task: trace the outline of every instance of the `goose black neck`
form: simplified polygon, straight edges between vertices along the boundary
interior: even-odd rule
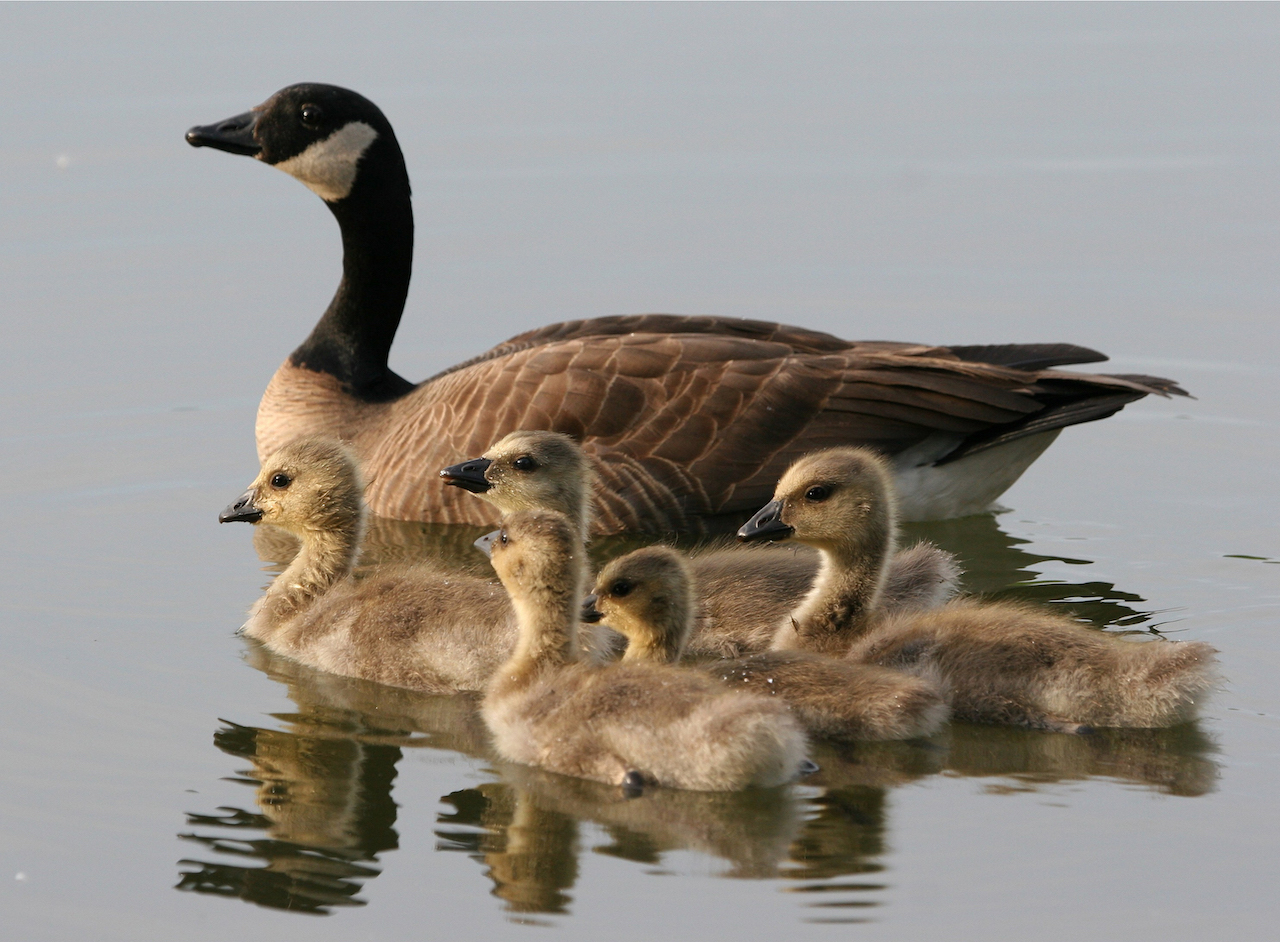
[[[366,401],[387,401],[407,393],[414,385],[388,369],[388,355],[403,312],[411,275],[414,230],[409,182],[402,155],[393,138],[380,137],[361,160],[360,171],[349,195],[327,204],[339,223],[343,244],[343,276],[332,301],[306,341],[291,354],[290,361],[294,366],[334,375],[351,395]]]

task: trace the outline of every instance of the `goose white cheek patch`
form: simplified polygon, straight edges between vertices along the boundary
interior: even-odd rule
[[[358,161],[377,136],[376,130],[366,123],[357,121],[345,125],[325,139],[313,143],[301,153],[274,166],[299,180],[323,199],[331,202],[345,198],[350,192],[356,178]]]

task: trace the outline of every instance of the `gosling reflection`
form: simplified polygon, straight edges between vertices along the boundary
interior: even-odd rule
[[[464,853],[486,866],[486,874],[494,883],[492,894],[503,901],[505,910],[517,917],[535,914],[559,914],[567,912],[571,897],[568,892],[578,877],[579,830],[577,817],[541,806],[525,792],[505,782],[492,782],[444,796],[442,800],[456,810],[438,815],[437,850]]]
[[[227,723],[213,735],[220,750],[250,763],[237,780],[254,787],[258,812],[223,807],[217,814],[189,814],[188,824],[199,831],[178,835],[225,856],[249,862],[184,860],[179,889],[236,897],[268,907],[327,914],[332,907],[364,905],[356,895],[363,882],[378,875],[377,855],[397,847],[396,806],[390,794],[402,748],[427,746],[478,756],[487,755],[487,735],[471,697],[434,697],[316,671],[248,641],[245,660],[285,686],[298,711],[274,716],[285,723],[285,729],[263,729]]]
[[[887,791],[891,787],[939,770],[945,752],[928,744],[878,743],[867,746],[819,747],[815,753],[823,768],[802,787],[711,793],[658,788],[629,799],[617,788],[514,764],[494,763],[501,780],[450,794],[442,799],[455,810],[438,816],[437,849],[464,853],[484,865],[495,894],[515,920],[568,912],[582,852],[587,851],[661,869],[670,853],[688,850],[725,863],[719,876],[750,879],[788,878],[798,891],[824,891],[821,905],[877,906],[881,884],[833,882],[836,878],[880,872],[885,846]]]
[[[231,756],[249,761],[252,767],[238,773],[242,782],[253,786],[260,814],[226,806],[213,815],[189,814],[187,823],[194,828],[217,828],[220,834],[194,832],[178,835],[220,854],[253,863],[182,860],[178,866],[195,868],[183,872],[177,889],[239,898],[266,907],[324,914],[333,907],[364,905],[356,895],[364,881],[378,875],[377,854],[397,847],[396,807],[390,796],[401,750],[395,746],[373,745],[330,734],[318,727],[304,732],[261,729],[228,723],[214,734],[214,745]],[[266,837],[249,837],[246,832],[261,833]]]
[[[992,792],[1032,791],[1043,784],[1102,777],[1139,785],[1167,794],[1192,797],[1215,791],[1220,767],[1210,756],[1218,751],[1216,743],[1194,723],[1161,729],[1099,729],[1090,735],[1078,736],[1040,733],[1012,728],[953,724],[949,734],[947,770],[965,776],[1003,778],[987,787]]]
[[[487,730],[477,712],[478,695],[433,695],[320,671],[275,653],[255,641],[246,639],[245,661],[285,686],[288,697],[299,708],[296,714],[276,714],[277,718],[295,724],[300,730],[323,731],[328,735],[357,737],[361,742],[454,750],[469,756],[488,758],[491,754]]]
[[[630,799],[615,787],[513,764],[494,763],[502,780],[451,794],[442,799],[456,810],[438,817],[438,849],[463,852],[482,863],[507,911],[518,916],[567,912],[587,834],[598,834],[589,851],[651,866],[660,866],[665,854],[685,849],[726,862],[723,876],[750,878],[775,877],[803,823],[798,798],[787,788],[705,793],[657,787]]]

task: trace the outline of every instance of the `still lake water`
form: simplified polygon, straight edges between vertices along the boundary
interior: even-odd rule
[[[472,938],[1273,939],[1280,836],[1280,572],[1277,416],[1280,283],[1280,6],[540,6],[0,6],[0,312],[4,325],[0,469],[6,495],[0,616],[5,650],[0,702],[0,933],[13,940]],[[1071,341],[1110,352],[1113,370],[1173,375],[1198,399],[1139,402],[1108,421],[1068,430],[989,515],[916,528],[962,556],[971,589],[1070,605],[1102,626],[1206,640],[1219,647],[1228,683],[1193,727],[1080,738],[957,725],[931,743],[819,752],[820,775],[778,793],[720,796],[659,792],[624,802],[615,791],[493,762],[467,700],[423,697],[320,675],[272,657],[233,634],[267,577],[248,528],[217,527],[216,514],[254,476],[253,414],[261,388],[325,306],[340,270],[337,230],[323,204],[297,183],[252,161],[185,146],[184,129],[243,111],[283,85],[308,79],[350,85],[379,103],[397,128],[416,191],[417,271],[392,367],[423,378],[524,328],[564,318],[654,310],[781,319],[852,337],[944,342]],[[390,524],[377,529],[374,553],[453,552],[465,535]]]

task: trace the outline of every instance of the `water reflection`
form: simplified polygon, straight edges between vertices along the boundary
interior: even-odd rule
[[[178,866],[194,868],[182,872],[178,889],[235,897],[267,907],[326,914],[332,906],[364,905],[356,896],[363,881],[378,875],[377,854],[397,847],[396,807],[390,795],[400,748],[365,744],[356,739],[245,727],[227,723],[214,734],[215,745],[228,754],[251,763],[250,769],[238,770],[239,780],[254,787],[258,813],[223,806],[215,814],[188,814],[187,825],[202,830],[178,835],[218,854],[247,862],[237,863],[189,859],[180,861]]]
[[[446,793],[436,826],[437,849],[476,861],[510,919],[527,923],[570,912],[585,853],[607,855],[661,874],[677,864],[676,852],[691,852],[719,862],[722,877],[776,880],[821,922],[866,922],[883,901],[889,795],[895,787],[937,775],[980,778],[991,793],[1033,790],[1050,783],[1105,778],[1173,795],[1200,796],[1217,787],[1216,745],[1195,725],[1166,730],[1103,730],[1085,737],[955,724],[931,742],[814,746],[820,771],[795,787],[724,795],[655,790],[633,799],[613,788],[495,761],[473,697],[430,696],[317,672],[247,642],[246,661],[283,685],[297,710],[272,716],[278,729],[223,723],[214,735],[215,746],[242,763],[233,779],[252,788],[255,810],[230,807],[189,815],[183,838],[219,858],[182,860],[179,889],[240,898],[261,905],[315,914],[360,904],[359,887],[380,873],[380,857],[397,847],[396,806],[390,794],[403,749],[426,746],[480,758],[493,770],[494,780]],[[1000,529],[993,514],[911,527],[908,537],[932,539],[962,556],[970,591],[1063,604],[1100,625],[1137,625],[1152,618],[1140,597],[1103,582],[1055,583],[1036,581],[1035,566],[1052,557],[1033,555]],[[431,557],[438,564],[487,576],[487,562],[470,546],[479,529],[374,520],[364,551],[364,564]],[[259,526],[254,541],[261,555],[276,567],[286,565],[297,547],[291,537]],[[638,545],[634,539],[598,540],[592,550],[598,562]]]
[[[1101,729],[1088,736],[1073,736],[1007,728],[953,724],[948,733],[947,771],[954,775],[1003,778],[987,787],[992,792],[1029,791],[1048,783],[1104,777],[1179,796],[1200,796],[1215,790],[1218,778],[1218,764],[1210,757],[1217,752],[1217,744],[1197,725],[1193,723],[1167,729]]]
[[[478,755],[487,747],[487,736],[470,697],[431,697],[312,670],[248,642],[246,660],[284,685],[298,712],[273,715],[285,728],[271,729],[243,726],[223,720],[213,743],[226,754],[251,763],[230,779],[253,787],[257,812],[224,806],[213,814],[188,814],[187,825],[198,830],[178,835],[222,856],[241,861],[183,860],[179,889],[236,897],[268,907],[327,914],[332,906],[364,905],[356,895],[363,882],[378,876],[377,855],[397,847],[396,806],[390,794],[402,748],[428,746]]]
[[[1157,613],[1139,604],[1146,601],[1139,595],[1119,589],[1112,583],[1094,580],[1074,582],[1041,579],[1035,569],[1038,564],[1051,561],[1088,567],[1093,561],[1077,558],[1034,554],[1022,549],[1029,541],[1009,535],[1000,528],[997,513],[987,513],[952,520],[909,524],[903,527],[905,541],[929,540],[955,554],[964,569],[963,583],[965,591],[993,598],[1006,598],[1067,607],[1074,615],[1100,627],[1108,626],[1130,628],[1147,623]]]

